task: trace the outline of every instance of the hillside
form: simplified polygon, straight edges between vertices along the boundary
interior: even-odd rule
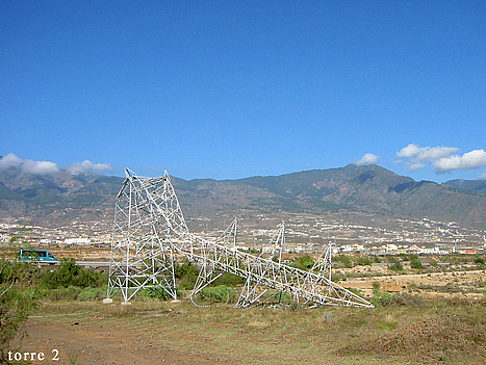
[[[371,213],[377,215],[420,218],[425,217],[443,221],[454,221],[466,227],[484,228],[486,220],[486,197],[482,192],[481,181],[464,183],[450,182],[443,184],[425,181],[417,182],[409,177],[401,176],[376,165],[361,166],[350,165],[340,168],[305,171],[278,176],[256,177],[234,180],[187,180],[172,178],[186,216],[195,217],[209,216],[215,214],[230,214],[238,210],[249,210],[255,213],[278,215],[282,212],[304,212],[317,214],[338,211]],[[57,221],[65,223],[74,220],[110,220],[114,199],[124,179],[120,177],[93,175],[72,175],[65,171],[52,175],[31,175],[14,168],[0,171],[0,217],[15,217],[53,224]]]
[[[450,186],[461,190],[466,191],[477,193],[481,193],[486,195],[486,180],[468,180],[459,179],[455,180],[451,180],[445,183],[446,184]]]

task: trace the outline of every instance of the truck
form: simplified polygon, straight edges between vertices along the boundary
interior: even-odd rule
[[[19,261],[26,261],[40,263],[44,263],[55,264],[59,261],[49,251],[45,250],[24,249],[20,249],[19,254]]]

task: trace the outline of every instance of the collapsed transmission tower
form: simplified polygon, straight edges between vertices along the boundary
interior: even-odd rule
[[[167,172],[161,177],[153,178],[139,177],[127,169],[126,178],[116,200],[114,226],[112,237],[110,266],[107,295],[110,299],[117,291],[121,291],[124,302],[129,302],[137,292],[143,289],[160,288],[170,297],[176,299],[177,295],[174,267],[178,264],[176,259],[184,259],[196,265],[199,269],[199,275],[190,296],[191,301],[197,306],[196,296],[204,289],[224,273],[230,273],[245,280],[235,307],[246,307],[262,303],[274,293],[280,294],[285,293],[296,302],[309,307],[325,305],[365,307],[369,308],[373,307],[368,301],[335,283],[331,279],[331,243],[308,272],[288,265],[282,262],[282,253],[285,241],[284,234],[285,227],[283,221],[271,241],[273,248],[271,252],[257,256],[241,251],[237,247],[238,227],[236,217],[220,238],[213,240],[204,239],[188,231],[176,193]]]

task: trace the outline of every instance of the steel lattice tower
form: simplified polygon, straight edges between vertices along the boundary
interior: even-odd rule
[[[165,242],[172,229],[182,232],[187,232],[187,228],[174,190],[167,173],[161,178],[140,178],[134,175],[130,170],[126,168],[126,178],[122,188],[117,196],[115,207],[114,229],[112,235],[110,266],[107,297],[111,297],[117,290],[121,290],[124,301],[128,302],[141,288],[148,288],[161,287],[171,297],[175,299],[176,295],[174,271],[174,251],[171,245]],[[168,227],[169,222],[176,227]]]
[[[176,298],[174,267],[177,257],[184,258],[200,267],[199,275],[189,299],[196,305],[195,297],[203,289],[227,271],[246,280],[235,307],[247,307],[261,302],[269,290],[290,294],[294,301],[309,307],[325,305],[365,307],[373,307],[368,301],[331,281],[331,244],[309,272],[282,263],[282,252],[285,240],[283,221],[279,226],[271,242],[274,248],[270,254],[256,256],[237,250],[237,222],[236,217],[221,237],[213,242],[189,233],[174,188],[166,171],[163,177],[153,178],[145,178],[136,176],[127,168],[125,181],[116,201],[114,227],[111,248],[111,258],[107,297],[112,297],[115,292],[120,290],[126,303],[141,289],[160,287],[172,298]]]

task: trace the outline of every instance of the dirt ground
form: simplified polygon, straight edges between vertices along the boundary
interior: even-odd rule
[[[433,306],[426,303],[424,307],[399,307],[370,309],[322,308],[301,312],[252,308],[247,310],[237,310],[227,306],[198,309],[185,302],[173,305],[159,302],[134,302],[133,306],[123,307],[118,304],[105,306],[98,302],[43,302],[35,315],[26,322],[26,336],[19,345],[22,351],[43,351],[46,355],[46,360],[35,364],[142,364],[290,364],[297,363],[320,364],[406,364],[423,363],[424,357],[416,357],[416,348],[398,356],[385,353],[364,353],[341,355],[335,350],[347,344],[355,345],[366,340],[389,341],[386,335],[407,339],[403,331],[415,331],[418,322],[428,320],[439,312],[449,312],[455,316],[458,310],[456,305],[445,304],[444,311],[437,311],[435,300]],[[473,302],[482,298],[483,293],[438,293],[431,289],[417,289],[417,286],[442,286],[447,285],[464,286],[474,283],[485,284],[486,270],[463,271],[420,274],[384,275],[348,279],[339,283],[343,287],[359,289],[364,295],[371,296],[374,282],[379,282],[381,290],[392,292],[414,291],[424,297],[442,296],[443,298],[459,296]],[[101,258],[98,250],[88,251],[75,249],[68,252],[59,252],[59,257],[74,257],[85,260]],[[476,307],[462,307],[464,317],[470,315],[474,322],[479,318],[484,318],[484,304],[477,303]],[[53,349],[59,350],[59,361],[52,361]],[[446,359],[445,363],[472,363],[480,357],[474,357],[472,362],[458,362]],[[471,308],[477,308],[477,313],[468,314]],[[458,355],[468,357],[466,349]]]
[[[27,336],[19,345],[22,351],[45,352],[47,361],[32,364],[110,364],[115,365],[189,364],[340,364],[344,365],[407,364],[478,364],[486,361],[484,349],[486,330],[484,303],[450,302],[442,300],[409,306],[395,305],[370,309],[324,307],[302,311],[297,310],[264,308],[236,309],[226,304],[217,304],[207,308],[196,308],[187,301],[176,303],[152,301],[134,301],[132,306],[122,306],[118,303],[104,305],[98,302],[60,301],[43,301],[35,316],[30,317],[26,325]],[[59,350],[59,361],[52,361],[53,349]],[[417,333],[421,336],[419,340],[411,341]],[[363,349],[362,343],[369,343]]]
[[[191,352],[181,351],[171,348],[143,329],[126,326],[117,326],[113,327],[103,323],[97,315],[92,316],[71,317],[69,321],[64,321],[52,324],[35,320],[30,320],[27,325],[28,336],[23,342],[21,351],[41,351],[45,353],[49,363],[56,364],[118,364],[135,364],[146,365],[166,363],[171,364],[230,364],[209,354],[196,351]],[[59,350],[59,362],[53,360],[53,349]]]
[[[65,305],[54,303],[44,303],[38,315],[28,320],[26,327],[28,335],[21,344],[22,351],[42,351],[49,357],[53,349],[59,350],[60,361],[44,361],[45,364],[139,364],[143,365],[164,364],[289,364],[297,363],[320,364],[376,364],[376,355],[340,356],[334,352],[344,341],[354,340],[362,331],[358,328],[347,328],[350,318],[367,316],[366,310],[344,308],[329,315],[329,308],[324,308],[299,312],[285,310],[254,308],[246,310],[233,308],[227,305],[208,308],[196,308],[186,301],[172,307],[165,303],[133,303],[132,308],[123,308],[119,303],[107,307],[95,302],[78,304],[71,301]],[[389,358],[387,364],[404,364],[403,360]],[[356,318],[356,323],[361,326],[362,320]],[[338,332],[342,340],[336,338]]]
[[[433,286],[455,285],[462,286],[477,282],[486,282],[486,270],[473,270],[469,271],[443,272],[436,273],[418,274],[413,274],[367,277],[351,279],[338,283],[347,288],[355,288],[360,290],[366,295],[371,295],[374,282],[380,283],[380,288],[385,291],[394,292],[399,292],[406,291],[418,285]],[[456,295],[460,295],[464,297],[477,297],[478,299],[483,297],[483,293],[455,293],[451,294],[445,293],[438,293],[432,290],[420,290],[420,295],[442,295],[446,297]]]

